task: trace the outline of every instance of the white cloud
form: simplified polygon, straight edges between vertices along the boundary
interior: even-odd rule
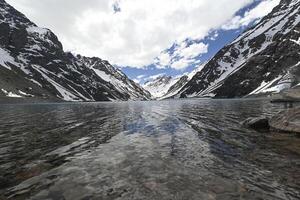
[[[71,50],[89,56],[98,56],[120,66],[132,66],[141,67],[145,65],[153,63],[155,57],[159,56],[161,51],[167,48],[176,41],[182,41],[186,38],[197,39],[202,38],[212,29],[218,28],[232,17],[236,11],[255,0],[240,0],[236,1],[230,0],[138,0],[88,0],[88,4],[86,0],[6,0],[35,22],[40,26],[47,27],[54,31],[57,34],[64,45],[66,50]],[[118,12],[115,12],[114,5],[118,6]],[[169,58],[165,58],[166,64]],[[174,64],[176,68],[180,64]]]
[[[217,31],[213,32],[215,33],[208,39],[215,41],[213,40],[217,40],[216,39],[219,35]]]
[[[156,62],[160,63],[157,65],[157,68],[164,68],[168,66],[171,62],[172,59],[168,52],[162,52],[158,57],[156,61]]]
[[[194,59],[181,59],[177,61],[176,61],[171,64],[171,67],[177,70],[183,70],[189,66],[189,65],[195,61]]]
[[[147,80],[152,80],[157,79],[157,78],[165,75],[165,73],[158,73],[160,74],[153,75],[148,77]]]
[[[203,43],[195,43],[193,44],[177,50],[179,52],[176,52],[179,56],[184,58],[186,59],[190,59],[195,57],[199,55],[200,54],[207,53],[208,51],[208,45]]]
[[[144,82],[144,80],[146,77],[146,75],[137,75],[139,76],[135,76],[137,77],[133,79],[133,81],[140,84],[143,80]]]
[[[244,16],[236,16],[234,17],[228,22],[224,25],[221,27],[225,30],[239,29],[241,26],[246,26],[250,24],[250,23],[263,17],[272,11],[272,9],[280,3],[280,0],[265,0],[260,3],[253,9],[249,11],[245,12]]]
[[[157,79],[159,77],[166,75],[165,73],[160,73],[158,74],[153,75],[149,76],[145,75],[141,75],[135,76],[137,77],[132,80],[136,82],[136,83],[143,84],[143,83]]]
[[[160,54],[161,55],[157,57],[156,64],[157,62],[157,68],[166,68],[167,66],[177,70],[183,70],[196,61],[195,58],[200,55],[208,52],[208,44],[205,44],[201,42],[199,43],[193,43],[189,45],[187,44],[191,41],[184,41],[179,44],[177,44],[174,50],[175,51],[170,54],[165,51]]]
[[[139,79],[141,79],[145,77],[147,75],[140,75],[136,77]]]

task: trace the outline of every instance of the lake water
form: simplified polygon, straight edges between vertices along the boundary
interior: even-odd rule
[[[57,200],[119,199],[132,200],[145,199],[154,200],[231,199],[300,199],[300,136],[277,133],[258,132],[241,127],[241,122],[249,117],[262,116],[271,116],[285,108],[279,104],[271,104],[266,100],[193,100],[140,102],[102,103],[81,103],[18,105],[0,105],[0,199],[52,199]]]

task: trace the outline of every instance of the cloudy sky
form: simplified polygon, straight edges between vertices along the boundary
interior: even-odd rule
[[[228,43],[242,31],[272,10],[279,2],[279,0],[87,0],[6,0],[39,26],[50,28],[59,38],[63,44],[66,51],[70,51],[88,56],[97,56],[107,60],[111,63],[120,67],[132,78],[142,82],[150,77],[158,74],[177,75],[190,71],[208,59],[221,48],[224,44]]]

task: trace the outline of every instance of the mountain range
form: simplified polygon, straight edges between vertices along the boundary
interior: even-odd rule
[[[152,98],[160,100],[163,99],[167,99],[172,98],[189,82],[198,71],[201,71],[204,66],[205,65],[201,65],[197,67],[192,71],[193,72],[183,74],[182,76],[178,76],[174,77],[170,76],[162,75],[149,81],[142,85],[145,89],[151,93],[152,97]]]
[[[94,101],[135,100],[148,100],[152,97],[149,92],[145,90],[139,85],[130,79],[123,73],[111,65],[106,61],[99,58],[93,57],[92,58],[65,52],[61,43],[55,34],[48,29],[38,27],[21,13],[16,10],[3,0],[0,0],[0,97],[30,97],[60,101]]]
[[[8,4],[4,0],[0,0],[0,97],[21,97],[45,99],[60,101],[121,101],[197,97],[231,98],[268,95],[299,87],[300,73],[300,0],[281,0],[280,4],[270,13],[252,27],[246,30],[230,44],[224,47],[212,58],[189,74],[185,74],[177,77],[161,76],[144,84],[143,87],[131,80],[121,71],[113,66],[109,62],[96,57],[87,57],[80,55],[75,55],[69,52],[65,52],[61,43],[55,34],[48,29],[38,27],[21,13]]]
[[[207,97],[228,98],[243,97],[251,95],[265,95],[279,92],[289,88],[295,87],[299,84],[300,66],[300,0],[281,0],[280,4],[276,7],[258,23],[243,33],[230,44],[221,49],[203,68],[201,71],[197,72],[193,78],[175,95],[178,97]]]

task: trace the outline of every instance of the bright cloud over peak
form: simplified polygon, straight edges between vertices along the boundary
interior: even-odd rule
[[[267,10],[276,4],[278,0],[262,0],[261,6],[246,13],[242,16],[234,16],[238,10],[258,0],[145,0],[88,0],[65,0],[6,0],[40,26],[49,28],[55,32],[63,43],[65,50],[67,50],[89,56],[97,56],[119,66],[127,66],[141,68],[156,62],[158,68],[164,68],[169,67],[178,70],[185,69],[191,62],[195,62],[196,57],[208,51],[209,44],[198,42],[194,44],[187,44],[185,39],[194,40],[199,40],[204,38],[212,30],[218,29],[223,26],[224,29],[232,29],[246,24],[266,14]],[[167,49],[174,44],[179,44],[171,55],[163,50]],[[214,35],[211,40],[218,36]]]
[[[253,22],[254,21],[263,17],[269,13],[270,12],[271,12],[274,7],[279,4],[280,0],[264,0],[254,8],[244,13],[243,16],[238,15],[233,17],[233,18],[224,25],[222,27],[223,29],[228,30],[233,29],[237,29],[241,27],[242,26],[247,26]]]
[[[170,67],[177,70],[182,70],[189,66],[189,64],[195,62],[195,58],[202,54],[207,53],[208,51],[208,44],[204,44],[203,42],[198,42],[198,43],[195,41],[191,43],[191,41],[185,41],[179,44],[177,44],[173,45],[174,48],[172,53],[170,53],[170,49],[163,51],[156,59],[156,64],[157,68],[163,68]]]

